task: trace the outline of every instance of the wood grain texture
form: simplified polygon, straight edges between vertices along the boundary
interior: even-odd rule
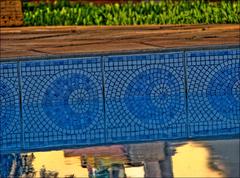
[[[225,45],[239,45],[240,34],[239,31],[239,25],[155,25],[153,26],[98,26],[100,27],[93,26],[89,27],[77,26],[67,26],[33,27],[26,27],[4,28],[1,29],[1,58],[27,57],[31,56],[36,57],[40,57],[48,55],[52,56],[61,55],[77,55],[99,53],[118,53],[132,51],[143,51],[160,50],[182,48],[202,47],[206,46]]]

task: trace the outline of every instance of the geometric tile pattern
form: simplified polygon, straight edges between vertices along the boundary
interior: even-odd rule
[[[101,62],[100,58],[81,58],[77,59],[53,60],[44,61],[21,62],[22,80],[23,116],[24,126],[24,144],[25,148],[32,147],[62,145],[100,144],[104,142],[104,124],[102,82]]]
[[[104,63],[105,82],[106,112],[107,133],[107,142],[125,141],[128,140],[130,141],[153,139],[171,139],[180,137],[183,138],[187,137],[186,132],[187,127],[186,118],[185,101],[184,78],[184,72],[183,53],[168,53],[164,54],[159,54],[130,55],[118,56],[111,56],[105,59]]]
[[[188,93],[188,97],[190,132],[191,137],[235,134],[239,134],[240,124],[240,49],[229,49],[227,50],[196,51],[188,52],[187,55],[187,73]]]
[[[240,49],[222,49],[220,50],[206,50],[183,52],[153,53],[149,54],[117,55],[101,57],[90,57],[44,60],[35,60],[12,62],[0,62],[0,142],[0,151],[43,149],[44,148],[90,145],[150,140],[163,140],[223,136],[231,136],[240,134]]]
[[[21,123],[20,116],[19,95],[19,88],[17,67],[17,63],[11,63],[0,63],[0,127],[0,140],[1,146],[0,148],[4,147],[6,149],[10,150],[19,149],[21,144],[20,145],[21,137]]]

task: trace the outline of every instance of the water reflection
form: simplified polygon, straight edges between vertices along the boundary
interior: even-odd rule
[[[171,143],[157,142],[121,145],[105,146],[92,147],[77,149],[69,149],[57,151],[37,152],[32,153],[1,155],[1,177],[17,177],[30,178],[34,177],[49,178],[65,177],[68,178],[80,177],[99,178],[119,178],[142,177],[222,177],[228,177],[228,170],[231,169],[239,176],[239,160],[231,158],[231,155],[239,156],[239,140],[225,140],[223,141],[193,142],[179,143]],[[228,147],[230,143],[232,147]],[[230,156],[230,160],[226,160]]]
[[[211,163],[209,150],[202,144],[198,143],[190,142],[182,146],[176,148],[176,154],[172,157],[174,168],[173,166],[173,170],[175,177],[199,177],[208,178],[212,177],[216,178],[219,177],[224,177],[222,173],[222,169],[218,168],[210,167]]]

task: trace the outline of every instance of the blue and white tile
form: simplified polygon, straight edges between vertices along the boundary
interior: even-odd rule
[[[22,62],[21,67],[22,76],[23,108],[24,132],[24,142],[25,148],[36,148],[45,146],[50,147],[52,146],[83,145],[99,144],[104,142],[104,124],[103,103],[102,82],[101,59],[96,57],[97,58],[88,58],[49,60]]]
[[[18,76],[17,63],[15,62],[7,62],[3,63],[4,62],[0,63],[0,125],[1,123],[0,131],[0,135],[1,145],[0,149],[3,151],[7,151],[16,150],[20,149],[21,145],[21,125],[20,112],[19,83]]]
[[[190,133],[190,137],[208,136],[206,137],[225,135],[232,135],[240,133],[240,49],[227,49],[225,50],[194,51],[187,53],[187,72],[189,113]]]
[[[183,53],[146,54],[133,55],[111,56],[104,58],[105,68],[105,86],[106,110],[107,142],[138,141],[145,140],[187,138],[187,131],[185,107],[184,73],[183,58]]]

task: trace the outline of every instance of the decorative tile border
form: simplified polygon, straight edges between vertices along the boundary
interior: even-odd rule
[[[204,50],[181,52],[151,53],[147,54],[118,55],[98,57],[89,57],[11,62],[0,63],[1,131],[0,137],[1,145],[0,151],[41,149],[45,148],[90,145],[150,140],[163,140],[226,136],[232,136],[240,134],[240,49],[222,49],[220,50]]]

